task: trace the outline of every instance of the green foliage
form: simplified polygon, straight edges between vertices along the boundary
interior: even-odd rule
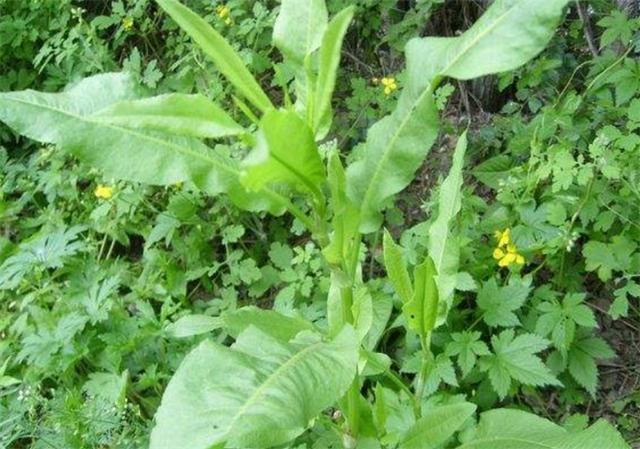
[[[156,416],[157,424],[151,436],[151,448],[168,448],[186,444],[195,449],[221,444],[236,446],[271,447],[291,440],[304,431],[311,419],[339,399],[349,386],[355,374],[357,355],[357,342],[351,329],[347,328],[331,342],[323,342],[318,335],[300,334],[289,342],[283,342],[251,326],[240,334],[231,349],[206,341],[202,343],[187,356],[169,384]]]
[[[616,429],[606,422],[571,417],[563,427],[511,407],[526,408],[558,418],[577,406],[591,410],[588,394],[598,402],[599,361],[616,356],[598,330],[611,322],[600,306],[611,298],[610,318],[633,317],[638,289],[637,158],[640,105],[632,40],[640,24],[599,4],[602,54],[588,61],[577,43],[583,35],[572,14],[554,39],[569,1],[542,1],[534,10],[524,0],[496,0],[486,7],[467,7],[451,24],[450,6],[440,0],[402,3],[389,0],[246,2],[120,0],[85,10],[44,2],[40,19],[34,2],[13,5],[11,19],[0,18],[0,42],[9,42],[20,70],[33,61],[40,73],[0,75],[0,119],[14,131],[45,146],[1,132],[11,151],[1,150],[0,223],[0,447],[147,447],[158,448],[190,447],[391,448],[628,448]],[[464,131],[451,108],[459,101],[474,122],[475,83],[465,81],[492,74],[511,101],[485,125]],[[450,37],[420,37],[435,23]],[[436,140],[439,150],[424,162]]]
[[[483,356],[480,362],[482,371],[486,371],[493,387],[498,395],[502,398],[506,397],[513,380],[520,382],[526,385],[540,386],[545,385],[559,385],[559,382],[536,354],[546,349],[549,345],[549,341],[534,334],[524,334],[516,336],[513,330],[505,330],[491,338],[492,351],[491,355]]]

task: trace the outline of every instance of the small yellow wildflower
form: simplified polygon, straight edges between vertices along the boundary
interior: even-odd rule
[[[382,78],[381,83],[384,88],[384,93],[388,96],[392,94],[398,87],[395,78],[389,77],[386,77]]]
[[[496,239],[498,242],[497,246],[499,247],[503,247],[510,243],[511,239],[510,230],[511,229],[507,228],[503,231],[496,231],[495,234]]]
[[[512,264],[523,265],[525,261],[523,256],[519,254],[516,245],[511,240],[510,229],[508,228],[503,231],[496,231],[495,236],[498,243],[497,247],[493,250],[493,257],[497,260],[500,267],[507,267]]]
[[[219,18],[221,19],[225,19],[230,20],[230,13],[231,11],[229,6],[225,5],[218,5],[216,8],[216,12]]]
[[[122,26],[125,31],[129,31],[133,28],[134,22],[133,18],[129,17],[125,17],[122,21]]]
[[[102,185],[98,185],[95,190],[94,193],[97,198],[106,199],[110,199],[113,195],[113,191],[114,191],[113,187]]]

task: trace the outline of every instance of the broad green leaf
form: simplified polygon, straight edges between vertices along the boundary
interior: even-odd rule
[[[95,116],[96,120],[133,129],[146,129],[193,137],[210,138],[217,138],[241,134],[246,131],[218,106],[202,95],[169,94],[145,99],[119,102],[107,108],[100,110]]]
[[[389,232],[385,228],[383,239],[383,251],[385,267],[387,275],[400,299],[405,303],[411,302],[413,296],[413,288],[406,264],[402,255],[401,247],[395,243]]]
[[[223,322],[219,317],[213,317],[205,315],[187,315],[170,324],[166,328],[167,332],[174,338],[184,338],[207,333],[220,328]]]
[[[251,194],[245,191],[240,182],[240,170],[237,162],[210,148],[195,138],[175,136],[155,131],[142,131],[100,121],[93,114],[119,101],[134,98],[128,78],[122,75],[106,74],[87,78],[69,90],[58,94],[29,91],[0,93],[0,119],[19,133],[41,142],[56,144],[64,150],[72,153],[86,163],[101,170],[108,177],[156,185],[170,185],[184,181],[190,181],[203,191],[211,195],[227,193],[236,204],[248,210],[268,210],[274,213],[282,213],[286,200],[280,195],[267,187],[260,193]]]
[[[281,341],[287,341],[293,338],[299,333],[303,331],[310,331],[315,328],[311,323],[301,318],[286,316],[272,310],[262,309],[252,306],[248,306],[229,312],[224,313],[222,317],[225,330],[234,337],[238,337],[245,329],[251,326],[255,327],[261,331]]]
[[[479,164],[473,169],[472,173],[480,182],[497,191],[500,186],[500,182],[511,174],[511,170],[514,162],[512,158],[506,155],[499,155],[486,160]]]
[[[452,236],[450,231],[451,223],[461,209],[462,186],[463,180],[462,172],[467,145],[467,136],[466,131],[459,138],[454,152],[452,165],[448,175],[441,185],[438,200],[438,216],[429,228],[428,252],[433,260],[437,276],[436,280],[440,302],[437,320],[437,325],[443,324],[446,320],[447,315],[453,301],[453,295],[457,281],[457,276],[459,261],[458,253],[459,249],[457,239]]]
[[[271,101],[248,70],[239,56],[229,43],[203,19],[187,7],[176,0],[155,0],[202,49],[216,65],[218,69],[243,96],[262,112],[273,108]]]
[[[473,26],[460,36],[452,38],[418,38],[410,40],[405,49],[407,61],[407,84],[402,93],[395,111],[375,124],[370,130],[362,157],[351,165],[348,170],[350,196],[355,204],[360,204],[361,218],[360,230],[364,233],[376,231],[382,220],[380,212],[387,200],[408,185],[434,142],[438,132],[437,113],[433,100],[433,93],[442,77],[448,76],[460,79],[469,79],[483,75],[511,70],[523,64],[540,52],[547,44],[561,18],[563,9],[568,0],[496,0]]]
[[[472,438],[456,449],[604,449],[629,449],[618,431],[606,421],[600,420],[590,427],[584,430],[576,432],[571,432],[547,420],[523,411],[506,409],[497,409],[483,413],[476,431]]]
[[[381,337],[383,336],[392,313],[393,306],[393,302],[389,295],[383,292],[377,291],[372,292],[373,318],[371,327],[363,343],[364,347],[371,350],[375,349]]]
[[[360,211],[360,232],[369,233],[376,231],[382,222],[381,210],[386,200],[406,187],[410,182],[437,136],[438,128],[438,115],[431,91],[426,91],[412,104],[408,94],[403,94],[396,110],[376,123],[369,129],[363,156],[350,164],[347,169],[348,194],[353,203],[357,205]],[[407,64],[411,65],[411,60],[407,58]]]
[[[404,305],[402,309],[407,321],[409,328],[415,331],[421,336],[425,336],[432,331],[435,325],[438,308],[439,298],[438,289],[436,283],[436,277],[437,273],[433,262],[431,258],[427,257],[423,263],[415,267],[414,272],[414,281],[413,296],[411,300]]]
[[[86,78],[61,93],[46,93],[30,90],[0,93],[0,119],[17,132],[31,139],[44,143],[56,144],[65,139],[70,119],[79,116],[87,116],[120,101],[136,99],[136,87],[132,79],[129,75],[121,73],[106,73]]]
[[[439,447],[449,439],[464,423],[469,418],[473,415],[476,409],[476,405],[466,402],[440,406],[426,411],[423,415],[405,434],[400,444],[400,449],[434,449]]]
[[[321,186],[326,178],[325,172],[312,131],[304,121],[294,111],[280,110],[269,110],[262,118],[253,151],[246,157],[242,164],[243,170],[241,181],[249,190],[257,190],[274,183],[283,183],[301,191],[321,195]]]
[[[343,40],[349,25],[353,17],[354,7],[350,6],[339,12],[331,21],[322,39],[322,44],[320,48],[319,61],[319,70],[316,84],[315,93],[313,124],[313,128],[316,133],[323,130],[326,132],[321,132],[320,137],[324,137],[330,126],[331,120],[331,102],[335,86],[337,71],[339,65]]]
[[[273,37],[273,42],[283,55],[301,68],[304,64],[305,58],[319,48],[328,23],[328,12],[324,0],[283,0],[281,5],[279,14],[274,24]]]
[[[353,296],[352,313],[355,331],[360,341],[363,341],[369,332],[372,326],[374,317],[372,297],[365,285],[360,285],[355,289]]]
[[[538,442],[544,441],[548,438],[554,438],[561,437],[566,434],[565,429],[558,425],[536,415],[519,410],[507,409],[496,409],[481,413],[479,423],[475,435],[475,439],[506,438],[517,438],[521,436],[526,436],[526,438]]]
[[[358,342],[353,330],[347,327],[332,341],[324,342],[315,334],[300,335],[289,343],[284,343],[253,327],[248,327],[238,338],[235,344],[230,348],[206,340],[186,357],[167,387],[156,416],[156,425],[151,434],[150,449],[209,449],[213,447],[238,447],[265,448],[283,444],[301,434],[322,411],[336,402],[351,384],[355,375],[358,358]]]
[[[407,46],[425,55],[420,65],[431,79],[437,76],[445,76],[463,80],[467,80],[491,74],[512,70],[524,64],[542,51],[550,40],[562,17],[563,11],[569,0],[496,0],[474,24],[460,36],[452,38],[442,38],[432,37],[412,39]]]

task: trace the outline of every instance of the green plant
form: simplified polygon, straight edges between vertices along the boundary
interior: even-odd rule
[[[323,0],[285,0],[274,27],[274,42],[294,72],[293,92],[283,91],[284,106],[277,109],[230,44],[203,19],[175,0],[157,0],[161,7],[191,36],[235,88],[234,104],[245,116],[239,121],[203,95],[170,94],[139,100],[132,78],[118,73],[89,77],[59,95],[26,91],[0,94],[0,118],[17,132],[41,142],[54,144],[114,178],[159,185],[186,183],[210,195],[226,193],[237,206],[253,212],[290,213],[305,226],[320,249],[331,275],[324,323],[252,307],[229,311],[217,316],[185,316],[170,329],[175,335],[190,336],[217,330],[235,339],[230,347],[206,339],[185,358],[166,388],[151,437],[151,448],[267,447],[288,444],[327,447],[390,447],[413,448],[452,445],[461,449],[508,448],[628,447],[606,420],[573,432],[519,410],[498,409],[482,413],[476,425],[473,417],[477,407],[460,396],[432,396],[441,382],[456,384],[450,357],[432,352],[433,331],[447,322],[459,283],[459,255],[463,244],[455,224],[462,205],[462,170],[467,145],[466,132],[459,137],[449,174],[440,187],[437,213],[425,234],[427,254],[421,254],[411,273],[400,246],[385,232],[383,256],[389,279],[402,306],[398,319],[417,350],[407,370],[416,374],[411,385],[394,369],[390,355],[377,351],[381,335],[391,326],[392,296],[375,294],[375,280],[365,280],[361,268],[364,236],[378,231],[383,223],[382,212],[410,182],[439,134],[436,89],[445,77],[463,80],[514,69],[538,54],[546,45],[561,18],[567,0],[541,1],[532,17],[530,1],[496,0],[472,28],[456,38],[419,38],[408,41],[406,80],[394,111],[371,127],[365,143],[346,170],[336,149],[317,146],[330,129],[333,118],[331,102],[343,39],[353,15],[352,7],[341,10],[330,20]],[[465,370],[472,369],[476,355],[499,395],[504,397],[514,380],[531,385],[550,385],[559,383],[535,355],[549,346],[543,337],[505,330],[492,338],[492,352],[472,335],[454,335],[450,353]],[[490,326],[510,326],[518,299],[508,311],[484,301],[482,318]],[[591,324],[574,298],[568,299],[571,311],[559,319],[587,327]],[[56,244],[74,252],[73,231],[35,242],[41,246]],[[210,149],[203,140],[239,138],[238,155],[229,155],[222,144]],[[16,267],[15,282],[21,282],[23,259],[17,256],[4,262]],[[93,317],[88,314],[63,329],[73,333]],[[229,229],[223,238],[232,243],[240,231]],[[539,309],[555,317],[552,303]],[[482,289],[499,289],[489,282]]]

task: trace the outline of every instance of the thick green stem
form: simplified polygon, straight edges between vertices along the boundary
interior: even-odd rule
[[[357,267],[359,258],[360,238],[351,247],[350,255],[343,260],[343,270],[348,276],[350,281],[348,286],[341,289],[342,310],[344,322],[354,324],[354,318],[352,309]],[[347,394],[347,409],[346,413],[349,430],[350,435],[356,440],[359,432],[359,412],[360,384],[359,377],[357,374]]]
[[[415,394],[415,400],[421,409],[421,406],[427,379],[433,363],[433,355],[430,349],[431,339],[431,335],[430,333],[420,338],[422,353],[422,359],[420,371],[419,370]]]
[[[357,438],[359,431],[359,407],[358,405],[360,393],[359,377],[357,375],[347,393],[347,418],[349,426],[349,430],[352,437],[357,440]]]
[[[347,409],[345,414],[347,418],[347,422],[349,427],[349,433],[354,439],[357,438],[359,427],[359,409],[358,405],[360,392],[359,380],[357,375],[347,393]],[[343,319],[345,323],[353,324],[354,320],[352,309],[353,299],[353,286],[351,285],[341,289],[342,309]]]

